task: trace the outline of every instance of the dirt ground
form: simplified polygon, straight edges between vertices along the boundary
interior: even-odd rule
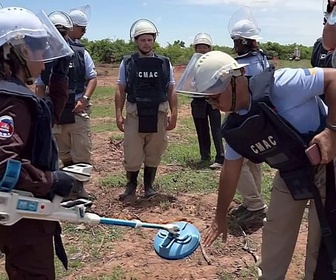
[[[113,271],[117,265],[127,274],[119,279],[252,279],[256,279],[255,273],[253,269],[256,259],[260,257],[261,235],[261,228],[245,238],[240,230],[236,225],[232,223],[226,245],[218,241],[211,247],[204,250],[210,261],[208,263],[199,247],[196,252],[186,259],[177,261],[167,261],[157,256],[153,248],[153,239],[157,231],[148,229],[130,230],[125,231],[123,237],[113,242],[111,251],[110,246],[103,244],[101,250],[107,253],[98,268],[85,262],[85,266],[65,279],[82,279],[81,276],[93,277]],[[125,219],[139,219],[143,221],[158,223],[176,221],[184,218],[196,225],[202,233],[211,222],[214,215],[216,202],[216,193],[207,195],[194,193],[180,193],[173,197],[168,197],[170,204],[168,208],[162,207],[162,203],[168,199],[163,196],[157,196],[150,200],[139,199],[130,203],[122,203],[117,198],[122,189],[103,189],[98,187],[98,178],[103,177],[111,173],[124,172],[121,162],[123,156],[122,143],[109,141],[114,132],[93,134],[93,162],[94,168],[92,179],[88,185],[88,190],[95,195],[97,199],[93,207],[94,211],[109,217]],[[307,231],[307,225],[303,222],[294,256],[286,280],[302,279],[303,263],[305,252],[305,243]],[[99,86],[115,86],[118,70],[99,66]],[[160,166],[158,175],[174,171],[174,167]],[[176,67],[175,72],[176,77],[180,77],[183,67]],[[247,240],[252,251],[243,250]]]

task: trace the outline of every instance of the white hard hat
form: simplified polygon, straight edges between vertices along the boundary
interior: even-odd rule
[[[202,55],[195,53],[186,68],[176,87],[176,92],[178,93],[196,96],[209,96],[218,94],[223,92],[229,84],[232,76],[241,75],[241,71],[234,71],[244,67],[248,64],[239,64],[236,60],[226,53],[219,51],[212,51]]]
[[[229,22],[229,26],[228,26],[230,37],[233,39],[238,39],[242,38],[254,40],[259,40],[263,39],[259,35],[261,31],[254,17],[250,8],[245,6],[241,8],[233,14]]]
[[[74,53],[73,52],[52,23],[43,11],[36,15],[27,9],[19,7],[8,7],[0,9],[0,46],[4,46],[4,55],[7,60],[9,51],[9,45],[13,46],[22,56],[25,60],[36,61],[42,61],[46,62],[61,57],[71,55]],[[21,46],[26,46],[32,51],[28,52],[21,52]],[[35,50],[45,50],[43,57]]]
[[[147,19],[139,19],[133,23],[130,29],[130,38],[133,39],[134,39],[141,35],[146,34],[153,34],[155,38],[158,36],[158,30],[154,23]]]
[[[73,24],[74,25],[78,26],[85,27],[88,25],[88,18],[86,14],[83,11],[79,10],[73,10],[71,11],[70,11],[69,15],[72,20]]]
[[[194,46],[201,44],[203,44],[207,45],[211,47],[213,43],[212,40],[211,36],[209,34],[202,32],[203,33],[198,33],[195,37],[193,43]]]
[[[263,38],[259,36],[261,29],[254,25],[254,23],[248,20],[241,20],[234,25],[230,35],[232,39],[237,39],[242,38],[254,40],[260,40]]]
[[[55,11],[51,13],[48,16],[52,23],[57,27],[59,26],[67,29],[71,29],[73,26],[72,20],[68,14],[62,11]]]

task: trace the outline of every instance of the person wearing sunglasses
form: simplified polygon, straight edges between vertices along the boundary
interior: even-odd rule
[[[72,21],[73,27],[67,31],[67,40],[74,53],[74,59],[70,62],[68,75],[69,83],[68,87],[69,99],[61,118],[60,122],[54,127],[54,133],[59,150],[59,155],[64,167],[77,163],[91,163],[92,147],[91,139],[90,122],[91,105],[90,101],[95,89],[97,85],[97,74],[94,63],[89,53],[80,41],[85,33],[88,22],[88,16],[81,10],[75,9],[69,12],[69,16]],[[70,195],[64,200],[74,200],[80,198],[90,199],[90,197],[84,187],[83,182],[78,182]]]
[[[229,33],[234,45],[234,50],[237,55],[235,58],[240,64],[247,64],[244,68],[244,75],[249,78],[254,75],[259,73],[269,67],[269,63],[266,56],[258,46],[258,41],[262,39],[260,35],[261,30],[258,26],[249,7],[243,7],[234,13],[229,23]],[[245,158],[243,165],[237,188],[242,197],[242,203],[238,206],[233,208],[230,213],[243,228],[247,232],[252,232],[263,226],[263,220],[266,216],[267,206],[262,196],[262,164],[256,164]]]
[[[336,69],[328,68],[287,68],[275,70],[273,65],[248,79],[244,74],[244,64],[240,64],[228,54],[218,51],[213,51],[203,55],[194,54],[176,87],[177,94],[205,96],[212,106],[229,114],[221,129],[226,142],[226,154],[220,176],[216,214],[212,223],[203,235],[203,245],[210,246],[221,234],[223,243],[227,240],[228,226],[228,212],[235,193],[243,164],[244,157],[256,163],[265,162],[277,171],[274,178],[270,201],[263,227],[259,279],[264,280],[284,279],[291,261],[303,216],[309,200],[307,252],[305,263],[305,279],[332,279],[332,271],[335,271],[335,255],[332,250],[328,251],[324,262],[318,262],[323,245],[327,248],[335,248],[335,241],[330,233],[333,225],[328,222],[323,206],[324,199],[328,202],[327,189],[335,190],[333,162],[336,154]],[[316,161],[313,166],[306,153],[306,147],[315,147]],[[320,96],[324,92],[328,104],[324,104]],[[335,203],[331,204],[333,211],[335,213]]]

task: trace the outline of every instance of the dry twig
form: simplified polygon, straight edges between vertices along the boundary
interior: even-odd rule
[[[205,249],[201,241],[200,243],[200,248],[203,256],[208,265],[211,265],[211,260],[205,251]]]

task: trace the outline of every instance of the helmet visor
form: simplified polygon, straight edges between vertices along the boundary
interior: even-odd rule
[[[42,11],[36,15],[42,23],[41,29],[37,30],[33,30],[30,32],[25,32],[21,30],[23,32],[18,32],[19,36],[14,36],[8,41],[21,55],[25,60],[30,61],[38,61],[49,62],[61,57],[69,56],[73,55],[73,51],[49,19],[45,13]]]
[[[225,69],[223,68],[212,71],[203,70],[201,67],[197,67],[198,61],[203,54],[195,53],[188,64],[175,89],[176,93],[186,95],[192,97],[206,97],[219,94],[225,91],[230,82],[234,72],[229,69]]]

